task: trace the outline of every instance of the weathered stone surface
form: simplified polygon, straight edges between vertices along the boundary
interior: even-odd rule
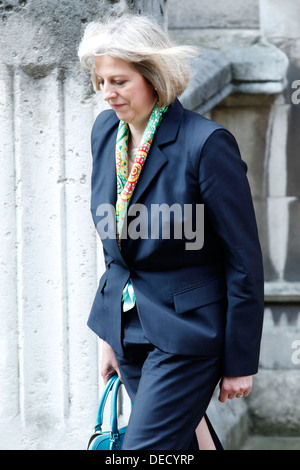
[[[203,41],[203,36],[197,37],[187,34],[185,39],[184,35],[173,32],[172,36],[176,42],[180,41],[189,44],[199,45],[199,57],[193,61],[193,69],[194,75],[189,87],[181,97],[182,103],[188,108],[203,114],[212,109],[232,93],[260,95],[265,94],[279,94],[286,88],[286,78],[289,62],[286,54],[273,45],[263,41],[259,42],[256,38],[252,45],[249,37],[238,39],[234,34],[226,36],[226,40],[221,43],[221,39],[213,35]]]
[[[259,19],[258,0],[228,0],[225,2],[221,0],[216,0],[212,2],[209,0],[186,0],[183,2],[180,0],[168,0],[168,14],[170,27],[207,28],[259,28]]]
[[[300,3],[296,0],[286,0],[283,2],[280,0],[260,0],[260,20],[262,31],[267,37],[271,37],[298,38],[300,37],[299,21],[300,15]]]
[[[130,11],[145,11],[152,14],[159,23],[164,24],[164,16],[165,0],[153,0],[149,1],[141,0],[84,0],[68,1],[54,0],[50,2],[43,0],[11,0],[0,5],[0,18],[2,15],[0,60],[9,65],[22,65],[27,73],[34,77],[44,76],[51,72],[53,66],[59,64],[63,66],[71,62],[77,62],[77,50],[84,29],[89,22],[100,19],[109,12],[112,6],[121,10],[126,8]]]
[[[250,436],[246,441],[242,448],[238,448],[235,450],[244,450],[249,451],[253,450],[260,451],[265,450],[272,451],[276,451],[280,450],[285,451],[289,451],[287,450],[293,451],[300,450],[300,437],[289,437],[267,436],[261,436]]]
[[[289,215],[288,240],[288,246],[289,246],[285,268],[284,277],[287,281],[300,284],[300,198],[298,197],[293,199],[290,203],[289,208]],[[294,174],[294,178],[298,177],[299,172]],[[300,301],[300,286],[299,288],[299,303]]]
[[[211,115],[212,119],[226,126],[233,134],[236,138],[239,145],[242,157],[248,165],[248,177],[250,184],[253,198],[261,200],[265,195],[265,156],[270,112],[273,102],[272,98],[262,95],[258,95],[250,99],[249,95],[242,95],[232,94],[212,110]]]
[[[264,322],[263,337],[261,349],[260,366],[263,369],[274,370],[276,375],[278,371],[297,371],[299,374],[299,365],[295,364],[294,357],[295,350],[293,348],[295,341],[300,340],[300,306],[295,305],[272,303],[268,303],[266,306]]]
[[[286,372],[286,371],[261,370],[255,386],[255,393],[250,395],[249,400],[252,425],[257,434],[280,436],[299,436],[300,430],[300,403],[299,399],[300,377],[299,370]]]
[[[222,52],[206,49],[201,49],[199,53],[199,57],[192,62],[193,77],[192,78],[188,89],[182,94],[181,99],[182,104],[189,109],[194,110],[202,106],[230,84],[232,78],[231,69],[231,65]]]
[[[274,46],[263,42],[249,47],[233,47],[228,51],[233,67],[233,79],[239,81],[250,82],[283,81],[286,77],[287,70],[289,63],[287,56],[284,53]]]
[[[167,4],[168,0],[128,0],[127,2],[128,6],[145,15],[149,15],[155,18],[157,22],[166,28],[168,27],[167,16]]]
[[[75,59],[77,53],[76,48],[79,43],[81,34],[87,22],[94,20],[101,16],[108,4],[105,0],[101,2],[94,0],[87,2],[80,0],[76,2],[70,2],[55,0],[49,2],[42,0],[24,0],[22,8],[17,0],[10,2],[11,8],[2,14],[1,39],[2,46],[0,50],[0,57],[3,62],[12,65],[23,65],[32,70],[37,67],[46,71],[50,65],[61,63]]]
[[[299,182],[300,166],[300,134],[299,130],[300,122],[300,103],[298,104],[292,104],[288,118],[287,151],[287,183],[286,190],[288,196],[300,198],[300,186]],[[300,79],[300,68],[297,73],[296,69],[294,77],[296,78],[298,73],[299,81]],[[294,218],[295,224],[299,220],[299,216]],[[300,232],[295,231],[295,235]],[[300,52],[300,45],[299,50]]]

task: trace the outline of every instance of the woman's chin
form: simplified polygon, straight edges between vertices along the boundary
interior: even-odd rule
[[[115,109],[116,114],[119,119],[125,121],[125,122],[129,122],[128,119],[130,119],[129,113],[122,109]]]

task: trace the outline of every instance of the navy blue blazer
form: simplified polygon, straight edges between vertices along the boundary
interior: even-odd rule
[[[106,266],[106,270],[101,278],[88,321],[89,327],[101,338],[110,344],[117,353],[122,354],[121,329],[122,310],[121,303],[123,289],[130,277],[133,285],[139,314],[144,333],[150,342],[166,352],[184,355],[223,355],[223,375],[233,377],[251,375],[257,373],[263,320],[264,300],[264,283],[262,258],[251,194],[246,174],[248,168],[241,158],[237,143],[231,133],[220,125],[182,107],[176,99],[170,106],[155,136],[150,151],[131,200],[129,208],[135,204],[143,204],[150,213],[152,204],[180,205],[184,224],[184,205],[204,204],[204,245],[196,250],[186,250],[186,243],[190,241],[187,237],[176,238],[171,230],[169,240],[161,236],[123,239],[121,252],[116,239],[101,232]],[[113,110],[106,110],[97,117],[92,132],[92,146],[93,162],[91,209],[95,226],[105,219],[98,207],[106,203],[114,208],[116,201],[115,143],[119,121]]]

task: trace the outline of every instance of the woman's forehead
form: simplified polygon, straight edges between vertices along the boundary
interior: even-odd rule
[[[108,55],[95,55],[95,70],[98,75],[107,74],[113,74],[117,73],[118,75],[122,73],[123,74],[133,73],[134,71],[130,63],[120,58],[113,57]]]

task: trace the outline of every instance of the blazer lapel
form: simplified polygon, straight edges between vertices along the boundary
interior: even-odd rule
[[[167,153],[162,151],[161,148],[164,145],[174,141],[176,139],[183,112],[183,108],[179,101],[175,99],[175,102],[170,105],[168,110],[161,123],[153,141],[149,154],[147,157],[146,161],[131,199],[130,205],[137,203],[143,194],[162,169],[168,162],[168,158]]]
[[[108,203],[115,207],[116,203],[117,195],[117,187],[116,166],[115,153],[116,141],[117,131],[113,136],[109,145],[107,156],[106,167],[105,175],[106,175],[105,183],[106,189],[106,199]]]
[[[107,155],[106,159],[105,176],[105,185],[106,197],[105,199],[110,206],[111,213],[110,215],[112,220],[116,221],[115,209],[117,196],[117,184],[116,171],[115,150],[117,133],[117,129],[112,135],[111,142],[109,142]],[[105,241],[106,250],[110,255],[114,259],[119,261],[117,262],[125,267],[127,267],[126,263],[119,248],[118,243],[116,238],[107,238]],[[116,235],[116,226],[114,232]],[[117,116],[115,121],[118,122]]]

